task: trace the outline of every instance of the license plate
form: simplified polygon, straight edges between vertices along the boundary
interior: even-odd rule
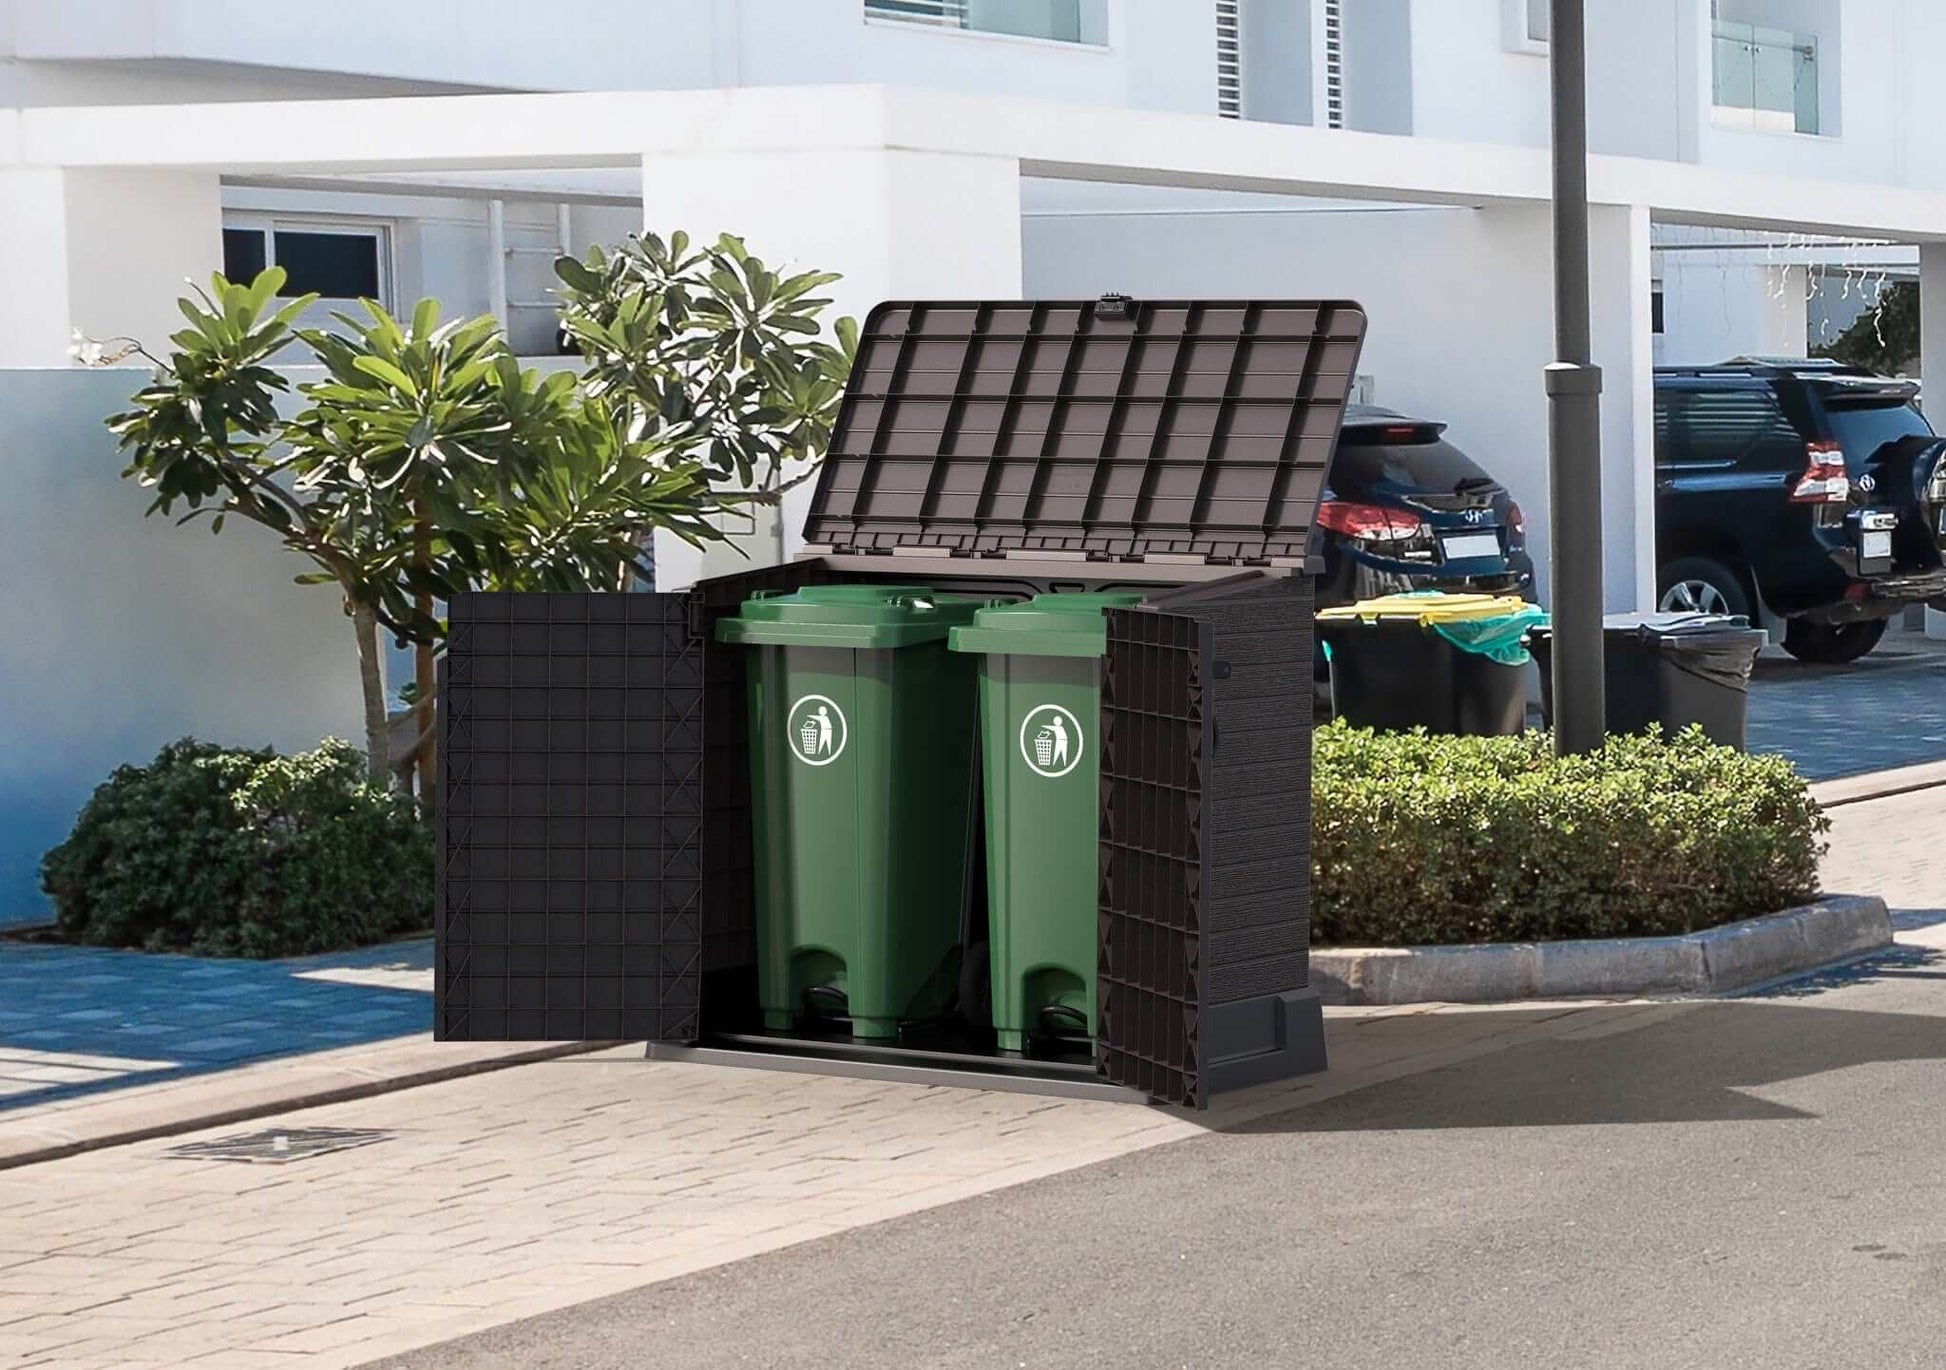
[[[1445,537],[1441,541],[1443,559],[1448,562],[1483,558],[1498,558],[1501,554],[1500,539],[1496,533],[1484,532]]]
[[[1885,560],[1890,559],[1892,552],[1892,533],[1888,531],[1868,531],[1863,532],[1861,536],[1861,556],[1865,561]]]

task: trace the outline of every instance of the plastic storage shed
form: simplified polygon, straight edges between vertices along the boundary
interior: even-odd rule
[[[889,303],[872,311],[812,502],[802,559],[666,594],[472,594],[455,597],[439,698],[442,751],[434,1027],[440,1040],[642,1040],[653,1054],[759,1051],[800,1058],[798,1068],[970,1071],[1034,1088],[1103,1083],[1193,1107],[1226,1090],[1324,1068],[1322,1013],[1308,981],[1313,522],[1365,331],[1363,311],[1340,301],[1138,301]],[[1143,591],[1141,606],[1109,611],[1102,689],[1098,1028],[1093,1062],[1073,1067],[847,1043],[756,1038],[750,775],[743,656],[713,632],[755,590],[874,580],[1011,596],[1078,589]]]

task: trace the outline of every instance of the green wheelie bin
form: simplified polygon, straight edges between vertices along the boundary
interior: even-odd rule
[[[948,652],[948,634],[991,600],[939,595],[921,586],[851,585],[814,587],[751,598],[718,626],[718,640],[746,646],[751,743],[759,996],[766,1029],[789,1032],[807,1010],[849,1021],[854,1038],[896,1039],[901,1021],[939,1016],[956,990],[974,780],[975,674],[972,661]]]
[[[1035,1034],[1093,1035],[1097,1027],[1096,963],[1099,850],[1099,739],[1101,659],[1107,646],[1103,610],[1140,603],[1136,593],[1041,594],[1025,602],[984,608],[951,635],[953,651],[980,654],[992,1009],[1000,1049],[1018,1053]]]

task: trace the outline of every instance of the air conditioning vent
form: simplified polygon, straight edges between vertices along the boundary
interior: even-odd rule
[[[1240,0],[1216,0],[1217,50],[1217,101],[1219,114],[1224,118],[1239,119],[1243,116],[1243,83],[1241,61],[1240,16]]]
[[[1343,0],[1323,0],[1325,91],[1325,125],[1330,128],[1345,128],[1344,77]]]

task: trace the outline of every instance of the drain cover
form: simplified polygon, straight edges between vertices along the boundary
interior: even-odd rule
[[[314,1127],[310,1128],[276,1128],[169,1148],[165,1154],[178,1159],[232,1161],[265,1164],[284,1164],[388,1140],[394,1135],[389,1131]]]

